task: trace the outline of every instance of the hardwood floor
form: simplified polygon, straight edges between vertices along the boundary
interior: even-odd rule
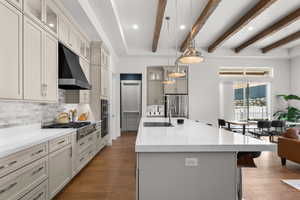
[[[135,161],[134,144],[136,135],[133,133],[125,133],[120,138],[113,142],[113,146],[107,147],[96,156],[84,170],[76,177],[73,180],[54,200],[135,200]],[[287,167],[281,167],[280,160],[275,153],[267,153],[262,154],[260,158],[256,160],[258,168],[254,169],[243,169],[244,178],[243,183],[245,200],[300,200],[300,191],[293,188],[282,183],[280,179],[300,179],[300,165],[289,162],[287,163]]]

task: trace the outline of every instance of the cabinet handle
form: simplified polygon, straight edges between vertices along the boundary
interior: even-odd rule
[[[17,185],[17,182],[14,183],[10,185],[4,189],[0,190],[0,194],[1,194],[11,189]]]
[[[0,166],[0,170],[4,169],[6,167],[4,166]]]
[[[43,152],[45,150],[41,149],[43,150],[40,150],[31,154],[33,156],[37,155]]]
[[[85,144],[83,141],[80,145],[81,146]]]
[[[32,172],[32,176],[36,174],[41,171],[44,167],[41,167],[35,171]]]
[[[11,166],[17,163],[17,161],[13,161],[9,163],[8,166]]]
[[[59,142],[56,144],[61,144],[65,142],[65,140],[63,140]]]
[[[83,159],[84,161],[84,157],[83,156],[80,160],[80,163]]]
[[[31,200],[37,200],[45,193],[43,192],[39,193],[38,195]]]

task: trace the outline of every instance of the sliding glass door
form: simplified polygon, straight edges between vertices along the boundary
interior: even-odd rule
[[[269,84],[267,83],[255,82],[237,82],[233,84],[234,96],[234,114],[235,120],[241,121],[254,120],[259,120],[268,119],[269,117],[269,113],[268,104],[269,100],[268,93]]]

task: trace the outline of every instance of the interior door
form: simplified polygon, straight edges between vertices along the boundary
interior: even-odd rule
[[[121,101],[122,107],[122,131],[137,131],[141,115],[141,81],[131,80],[123,80],[121,83],[121,91],[122,97]]]

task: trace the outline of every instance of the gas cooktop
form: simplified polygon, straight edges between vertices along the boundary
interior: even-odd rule
[[[85,126],[87,126],[91,124],[91,122],[71,122],[69,123],[62,124],[56,123],[47,125],[43,125],[42,128],[74,128],[76,129],[81,128]]]

